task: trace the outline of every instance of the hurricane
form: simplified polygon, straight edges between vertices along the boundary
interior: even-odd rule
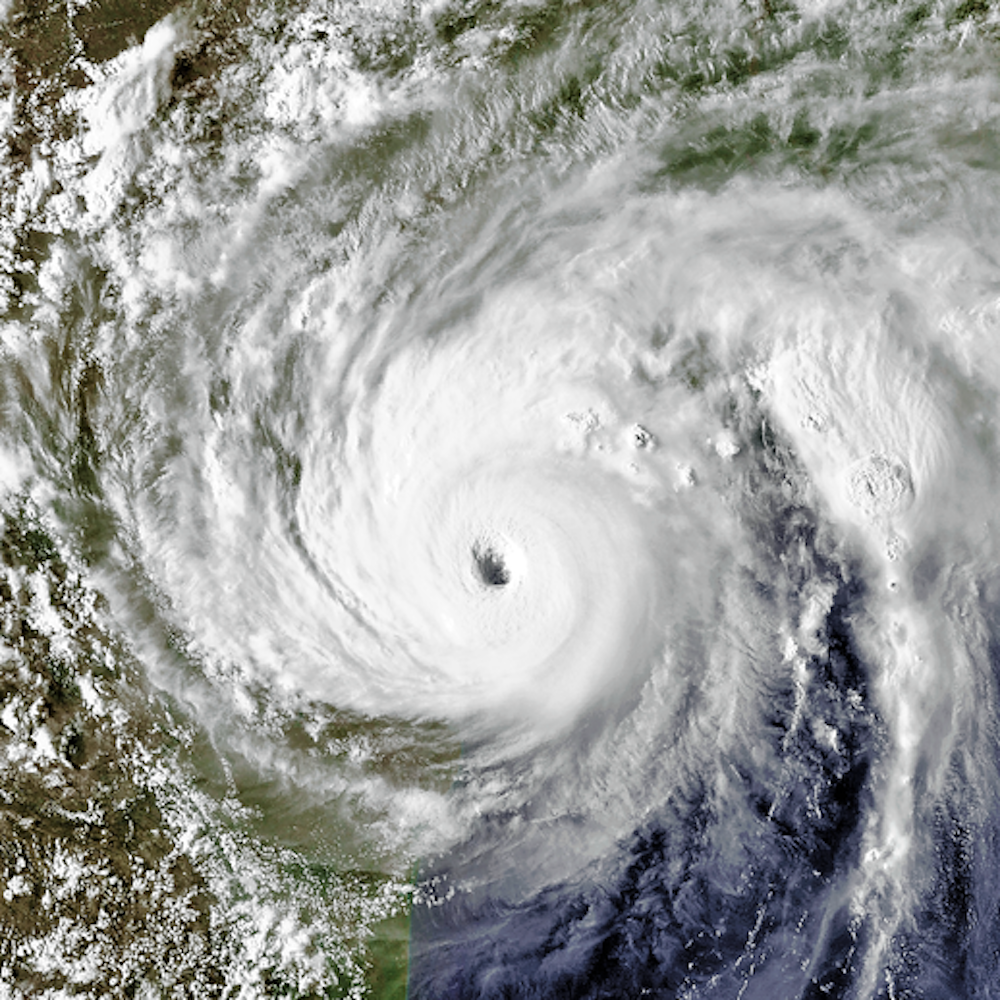
[[[1000,994],[1000,529],[995,514],[1000,475],[1000,9],[986,0],[840,2],[268,0],[119,2],[0,2],[0,125],[5,139],[0,197],[0,626],[0,994],[19,997],[677,1000],[985,1000]]]

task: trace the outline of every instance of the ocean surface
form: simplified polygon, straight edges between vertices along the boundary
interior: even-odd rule
[[[368,998],[392,1000],[986,1000],[1000,997],[1000,14],[995,0],[660,0],[234,0],[0,0],[0,996],[7,998]]]

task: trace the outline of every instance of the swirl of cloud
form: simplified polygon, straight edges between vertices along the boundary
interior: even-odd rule
[[[526,308],[488,307],[462,335],[392,350],[376,381],[352,401],[336,451],[337,491],[330,491],[330,467],[312,453],[298,498],[303,532],[323,574],[351,594],[376,640],[351,652],[358,671],[369,675],[382,705],[395,712],[417,712],[548,734],[569,724],[598,699],[613,700],[632,688],[657,641],[651,621],[660,588],[650,512],[629,481],[636,447],[625,420],[593,378],[607,345],[585,330],[573,337],[544,328],[553,314],[534,289],[524,289]]]

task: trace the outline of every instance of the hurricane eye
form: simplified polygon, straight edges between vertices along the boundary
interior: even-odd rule
[[[491,587],[502,587],[510,582],[510,572],[502,554],[492,545],[477,542],[473,547],[472,552],[476,574],[484,585]]]

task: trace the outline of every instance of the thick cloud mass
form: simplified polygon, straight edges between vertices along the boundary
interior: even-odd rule
[[[281,965],[288,995],[359,995],[365,980],[384,985],[387,940],[401,953],[412,1000],[503,998],[993,997],[998,986],[997,565],[997,258],[995,16],[979,4],[878,8],[655,4],[332,7],[318,2],[232,15],[182,9],[58,98],[75,127],[23,164],[9,201],[28,248],[4,333],[2,463],[10,511],[41,510],[121,645],[88,661],[142,680],[118,700],[174,753],[148,739],[165,830],[212,871],[213,904],[226,913],[282,914],[270,942],[219,960],[229,996],[270,996]],[[48,584],[19,582],[55,544],[20,528],[4,554],[30,625],[7,632],[69,650]],[[11,680],[0,718],[25,760],[59,755],[41,710]],[[296,909],[297,876],[325,888]],[[375,925],[409,913],[407,933]]]

